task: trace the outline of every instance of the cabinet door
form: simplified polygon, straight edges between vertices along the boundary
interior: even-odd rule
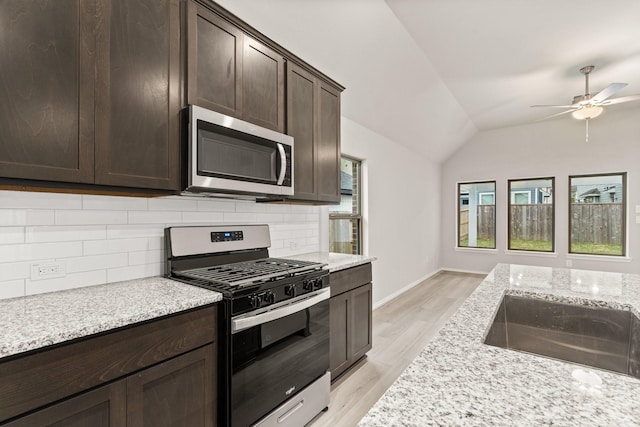
[[[126,386],[124,380],[98,388],[31,414],[9,423],[5,427],[42,427],[46,426],[57,427],[124,427],[126,423]]]
[[[318,100],[319,104],[318,111],[318,137],[316,142],[317,148],[317,170],[318,200],[323,202],[336,203],[340,203],[340,157],[341,153],[340,142],[340,92],[325,83],[320,82]]]
[[[175,190],[179,190],[179,114],[180,20],[178,0],[143,0],[137,1],[97,0],[96,65],[96,115],[95,132],[96,154],[96,184]]]
[[[240,117],[242,110],[242,77],[243,33],[237,28],[213,12],[194,2],[188,2],[187,7],[187,82],[188,104],[193,104],[216,111],[233,116]]]
[[[369,283],[350,292],[351,296],[351,320],[352,324],[351,333],[351,357],[354,362],[365,355],[372,347],[372,285]]]
[[[255,124],[284,133],[285,117],[284,97],[285,61],[283,57],[274,51],[245,35],[244,43],[242,83],[243,105],[242,115],[243,119]]]
[[[349,367],[351,360],[350,353],[351,347],[350,330],[353,324],[350,320],[351,304],[350,294],[349,292],[330,298],[330,368],[332,381]]]
[[[294,199],[313,200],[317,197],[316,174],[316,150],[315,146],[316,130],[316,81],[313,75],[301,68],[289,62],[287,66],[287,133],[294,138]]]
[[[94,85],[93,62],[94,43],[93,32],[95,5],[93,0],[61,0],[45,2],[34,0],[1,0],[0,5],[0,129],[0,176],[5,177],[88,183],[93,181],[93,161]]]
[[[127,426],[132,427],[152,426],[157,427],[214,427],[216,418],[216,380],[215,376],[216,356],[214,344],[210,344],[145,370],[127,379]]]

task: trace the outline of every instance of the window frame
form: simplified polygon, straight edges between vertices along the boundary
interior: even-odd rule
[[[627,183],[627,172],[613,172],[609,173],[598,173],[590,174],[568,175],[568,228],[568,255],[624,258],[627,256],[627,220],[628,222],[627,207],[628,192]],[[622,202],[621,211],[622,215],[621,224],[621,242],[622,254],[605,254],[581,252],[572,252],[572,241],[571,237],[573,225],[572,224],[572,196],[571,187],[573,178],[585,178],[598,177],[617,176],[618,174],[622,179]]]
[[[545,254],[554,254],[556,249],[555,240],[555,227],[556,223],[555,219],[556,211],[556,194],[555,177],[535,177],[531,178],[526,178],[508,179],[507,182],[507,233],[507,251],[529,252]],[[551,216],[552,221],[551,234],[551,250],[522,249],[511,247],[511,225],[512,221],[511,206],[516,204],[512,202],[511,186],[513,182],[526,181],[537,181],[540,180],[551,180],[552,195],[553,199]],[[529,190],[528,193],[529,204],[531,204],[531,193]],[[544,205],[547,203],[534,203],[537,204]],[[517,191],[513,193],[524,193],[524,191],[519,192]]]
[[[497,248],[497,237],[496,233],[497,219],[497,180],[481,180],[479,181],[465,181],[456,183],[456,192],[455,196],[456,210],[456,242],[455,247],[456,249],[471,250],[484,250],[495,251]],[[495,210],[494,215],[493,232],[494,230],[493,241],[493,247],[465,246],[460,245],[461,238],[460,233],[461,233],[460,220],[461,212],[460,208],[462,206],[460,202],[461,194],[461,185],[480,184],[488,184],[493,183],[494,204],[493,202],[494,210]],[[471,197],[469,194],[466,200],[471,201]],[[481,200],[479,199],[481,192],[478,192],[478,202]],[[481,193],[488,193],[490,192],[484,191]],[[486,207],[491,205],[482,205]],[[468,202],[465,206],[469,206]]]
[[[362,207],[362,191],[363,187],[362,178],[362,167],[363,161],[359,159],[347,155],[341,154],[340,161],[344,159],[349,161],[358,163],[357,178],[357,182],[358,184],[356,194],[357,199],[358,213],[336,213],[329,211],[329,230],[331,227],[330,225],[332,220],[355,220],[356,222],[358,234],[357,251],[357,255],[362,255],[363,251],[363,230]],[[331,236],[330,234],[329,246],[331,249]]]

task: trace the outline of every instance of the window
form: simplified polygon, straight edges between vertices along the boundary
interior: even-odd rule
[[[555,179],[551,178],[540,178],[513,180],[508,181],[509,200],[508,217],[508,249],[547,252],[554,252],[554,187]]]
[[[361,202],[361,161],[343,156],[341,160],[341,200],[340,205],[329,207],[329,217],[330,251],[349,254],[361,254],[362,250],[362,225]]]
[[[458,247],[479,248],[495,248],[495,181],[486,181],[488,182],[459,183],[457,191],[458,205],[458,228],[457,243]]]
[[[624,256],[626,232],[625,228],[626,220],[625,214],[626,210],[626,173],[569,176],[570,195],[569,230],[569,253],[600,255],[611,255]]]

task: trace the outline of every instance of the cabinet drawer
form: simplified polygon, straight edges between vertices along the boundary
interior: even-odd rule
[[[335,296],[371,282],[372,280],[372,274],[371,263],[367,263],[362,265],[335,272],[330,274],[330,278],[331,296]]]
[[[216,340],[216,320],[217,306],[210,306],[196,310],[164,318],[91,338],[84,339],[43,351],[9,360],[0,364],[0,422],[12,417],[123,376],[212,342]]]

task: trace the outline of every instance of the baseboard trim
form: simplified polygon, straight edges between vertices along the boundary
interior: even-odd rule
[[[372,308],[375,310],[396,298],[422,282],[442,272],[442,269],[438,269],[433,272],[428,274],[417,280],[400,289],[381,300],[374,303]]]
[[[404,287],[389,295],[383,299],[374,303],[371,309],[375,310],[398,297],[409,290],[416,286],[422,282],[439,274],[446,272],[458,273],[474,275],[479,276],[485,276],[489,274],[488,272],[475,271],[471,270],[456,269],[448,268],[440,268],[428,274]]]

